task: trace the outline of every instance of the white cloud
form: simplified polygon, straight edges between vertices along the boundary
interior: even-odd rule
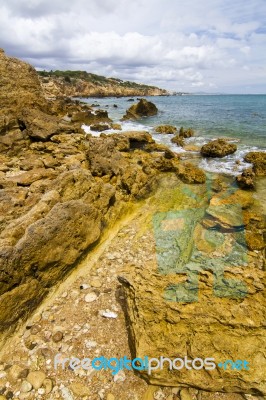
[[[56,0],[0,0],[0,24],[1,28],[0,45],[9,54],[24,58],[39,67],[50,69],[82,69],[98,73],[160,85],[169,89],[177,90],[181,87],[186,90],[199,87],[203,90],[215,90],[222,91],[224,87],[233,92],[235,87],[260,86],[266,93],[265,70],[266,60],[265,51],[266,29],[265,25],[266,15],[266,4],[264,0],[251,0],[247,3],[240,0],[207,0],[203,2],[174,0],[136,0],[132,2],[125,0]]]

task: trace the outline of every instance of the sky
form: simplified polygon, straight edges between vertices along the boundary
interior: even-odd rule
[[[84,70],[101,75],[155,85],[173,91],[218,93],[266,93],[266,0],[103,0],[0,0],[0,46],[8,55],[20,58],[30,63],[38,69],[53,70],[57,69]]]

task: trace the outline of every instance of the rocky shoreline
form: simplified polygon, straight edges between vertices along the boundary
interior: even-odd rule
[[[0,84],[3,89],[0,95],[0,194],[1,198],[0,271],[0,332],[3,351],[0,366],[0,399],[80,399],[179,399],[183,400],[224,398],[229,400],[266,395],[265,383],[258,366],[265,361],[258,350],[263,347],[263,317],[265,311],[263,275],[264,263],[264,224],[260,202],[253,197],[256,177],[265,175],[265,157],[263,153],[249,154],[246,158],[253,163],[253,170],[245,172],[233,182],[219,177],[211,179],[193,162],[182,161],[180,155],[157,143],[148,132],[120,132],[94,137],[83,132],[81,125],[113,124],[106,112],[64,97],[49,101],[33,68],[24,62],[8,57],[0,50]],[[151,377],[144,376],[148,383],[162,388],[147,387],[143,380],[133,374],[117,383],[110,376],[88,375],[88,385],[84,384],[82,372],[76,381],[65,373],[58,375],[49,367],[56,352],[79,351],[83,345],[81,332],[97,345],[88,347],[92,352],[98,349],[97,330],[99,326],[111,336],[112,332],[124,332],[120,339],[113,339],[112,351],[122,348],[128,356],[132,351],[139,356],[152,355],[159,349],[168,357],[173,357],[178,346],[183,355],[208,356],[204,349],[207,345],[212,354],[229,358],[250,358],[256,364],[248,376],[243,370],[231,374],[221,371],[204,375],[170,374],[166,369]],[[198,254],[192,251],[194,241],[207,266],[200,283],[204,294],[199,302],[187,304],[180,300],[174,285],[167,294],[169,302],[161,297],[170,275],[189,270],[158,270],[155,239],[151,227],[152,216],[159,212],[165,216],[172,209],[183,213],[188,209],[197,210],[187,229],[185,240],[178,247],[184,265],[191,263],[189,272],[194,277]],[[250,291],[244,300],[228,300],[219,295],[214,301],[210,291],[214,260],[216,268],[231,248],[235,264],[244,246],[247,259],[235,265],[234,271],[225,271],[229,280],[241,276]],[[88,277],[77,281],[49,305],[49,311],[37,312],[32,320],[25,322],[53,291],[70,273],[89,263],[92,270],[84,268]],[[202,156],[220,157],[236,150],[234,146],[222,141],[212,141],[202,149]],[[144,99],[128,108],[125,119],[157,113],[156,106]],[[117,236],[103,255],[100,268],[94,255],[115,228]],[[117,328],[114,321],[106,322],[99,311],[109,309],[119,315]],[[118,230],[125,216],[140,210],[132,224]],[[176,143],[180,144],[194,132],[183,130],[176,135]],[[173,127],[158,127],[158,134],[177,133]],[[84,297],[80,292],[83,280],[87,284]],[[243,342],[248,352],[243,354],[238,344]],[[101,350],[108,345],[102,335]],[[123,397],[125,388],[133,397]],[[215,392],[241,393],[224,395]],[[13,332],[21,327],[17,334],[12,338]],[[218,278],[217,294],[221,290]],[[80,307],[80,317],[74,315]],[[219,344],[221,334],[224,342]],[[195,320],[200,328],[196,329]]]

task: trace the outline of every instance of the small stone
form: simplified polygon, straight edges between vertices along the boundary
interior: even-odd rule
[[[101,281],[99,280],[101,279],[95,278],[93,279],[92,279],[90,283],[92,287],[96,288],[100,288],[102,285]]]
[[[20,375],[24,369],[24,368],[18,365],[13,365],[9,368],[8,372],[8,376],[11,381],[17,381],[18,378],[19,380]]]
[[[63,333],[60,331],[58,331],[54,333],[52,337],[53,342],[57,343],[61,341],[63,338]]]
[[[82,384],[77,382],[73,382],[69,387],[73,394],[79,397],[89,396],[91,393],[90,389],[86,386]]]
[[[69,389],[63,386],[61,389],[61,393],[64,400],[74,400],[74,398],[71,393]]]
[[[100,310],[99,312],[99,316],[100,315],[105,318],[113,318],[113,319],[117,318],[118,314],[109,310]]]
[[[32,335],[36,335],[39,331],[40,333],[41,328],[40,325],[33,325],[30,330]]]
[[[32,373],[31,371],[27,377],[27,381],[32,384],[33,388],[37,390],[41,387],[46,377],[44,373],[45,372],[39,371],[33,371]]]
[[[22,370],[19,376],[20,379],[24,379],[28,376],[29,370],[30,369],[26,368]]]
[[[97,342],[92,340],[85,340],[85,344],[86,348],[93,348],[97,347]]]
[[[172,389],[172,393],[177,395],[177,393],[178,395],[181,389],[177,387],[176,387]]]
[[[123,382],[126,380],[125,372],[122,370],[121,370],[116,374],[114,376],[114,382],[118,383]]]
[[[85,296],[84,301],[85,299],[85,302],[89,303],[94,301],[98,298],[97,297],[96,293],[92,292],[90,293],[89,293]]]
[[[52,356],[52,351],[48,348],[42,348],[41,350],[41,354],[46,358],[51,358]]]
[[[82,290],[86,290],[86,289],[90,288],[90,285],[89,285],[85,283],[84,283],[80,285],[80,289]]]
[[[45,389],[45,393],[48,394],[52,391],[53,387],[53,383],[51,379],[47,378],[43,381],[43,386]]]
[[[180,392],[180,396],[181,400],[193,400],[193,399],[189,391],[189,389],[185,389],[187,388],[183,389]]]
[[[69,293],[66,292],[62,293],[61,297],[64,298],[65,298],[69,295],[67,294]]]
[[[115,398],[113,394],[112,393],[108,393],[106,397],[106,400],[115,400]]]
[[[45,394],[45,389],[44,388],[40,388],[39,390],[38,388],[38,394],[43,395]]]
[[[29,381],[24,380],[21,385],[21,388],[20,389],[22,393],[26,393],[31,391],[32,387],[31,383],[27,382]]]
[[[164,400],[165,398],[165,396],[161,389],[158,390],[158,391],[154,393],[154,400]]]

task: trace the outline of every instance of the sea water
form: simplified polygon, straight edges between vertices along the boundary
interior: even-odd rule
[[[220,159],[202,158],[198,166],[209,172],[221,172],[235,176],[250,165],[243,161],[244,155],[250,151],[266,151],[266,95],[183,95],[181,96],[166,96],[146,97],[146,99],[153,102],[157,107],[159,111],[156,116],[144,118],[134,121],[122,122],[122,132],[128,130],[144,130],[149,131],[157,142],[168,145],[174,151],[178,153],[186,152],[182,148],[171,142],[172,135],[155,134],[154,127],[163,124],[175,125],[178,130],[182,125],[185,129],[191,127],[195,132],[195,137],[187,139],[185,143],[200,146],[216,138],[223,137],[236,144],[238,149],[236,153]],[[129,101],[129,98],[89,98],[81,100],[89,104],[100,104],[96,108],[106,109],[111,119],[115,122],[121,123],[120,120],[130,106],[135,103]],[[101,133],[90,132],[89,127],[84,127],[85,131],[97,136]],[[114,133],[110,129],[104,133]],[[138,99],[134,97],[134,102]]]

